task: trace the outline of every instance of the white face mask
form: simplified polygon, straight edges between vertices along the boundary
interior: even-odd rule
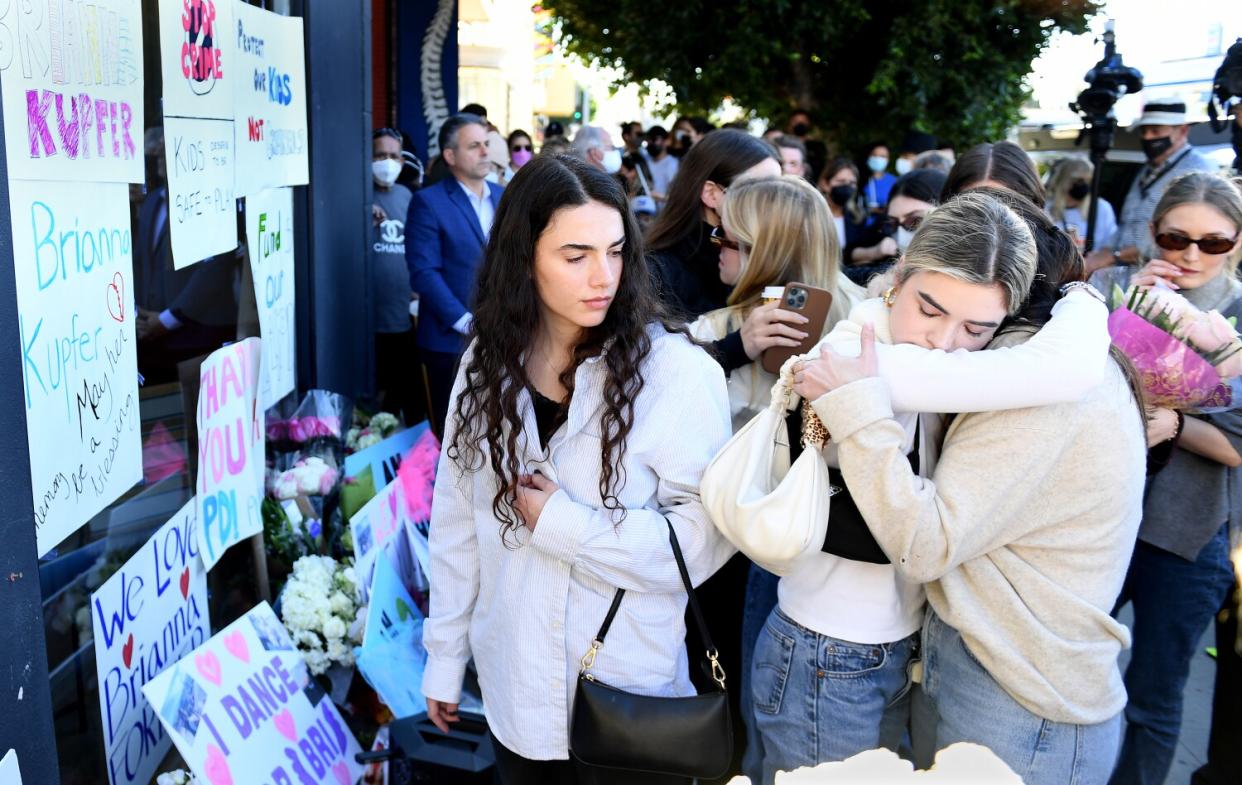
[[[620,151],[615,148],[606,152],[602,160],[602,166],[607,173],[614,174],[620,170],[622,161],[622,156]]]
[[[880,173],[885,171],[888,165],[888,158],[881,156],[872,156],[868,158],[868,168],[875,173]]]
[[[372,167],[373,175],[377,183],[385,187],[391,187],[396,181],[402,170],[402,163],[389,159],[383,159],[372,162]]]
[[[895,240],[900,252],[904,253],[908,247],[913,237],[914,233],[906,228],[899,226],[896,233]]]
[[[898,158],[895,164],[895,168],[898,175],[904,175],[913,170],[913,162],[911,159],[903,158]]]

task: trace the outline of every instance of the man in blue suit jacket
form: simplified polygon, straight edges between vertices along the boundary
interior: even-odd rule
[[[449,118],[438,131],[441,154],[450,176],[414,194],[410,203],[405,228],[405,251],[413,289],[420,297],[417,339],[427,369],[433,426],[442,437],[458,360],[464,348],[464,337],[469,333],[472,317],[469,309],[475,278],[503,189],[484,180],[491,168],[486,145],[488,126],[478,115],[459,114]]]

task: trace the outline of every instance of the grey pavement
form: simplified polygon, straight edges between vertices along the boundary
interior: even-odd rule
[[[1215,645],[1214,626],[1208,625],[1205,629],[1197,652],[1192,660],[1190,672],[1184,695],[1185,700],[1182,725],[1177,754],[1164,785],[1188,785],[1193,772],[1205,763],[1210,728],[1212,696],[1215,676],[1215,661],[1206,654],[1206,648]],[[1119,615],[1119,619],[1128,626],[1134,621],[1131,607],[1127,606]],[[1123,672],[1129,659],[1129,651],[1122,653],[1120,662]]]

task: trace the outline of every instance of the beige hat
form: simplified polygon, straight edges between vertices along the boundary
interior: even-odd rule
[[[1131,126],[1132,130],[1142,126],[1153,125],[1161,125],[1176,126],[1188,124],[1185,102],[1170,100],[1163,100],[1145,104],[1141,116]]]

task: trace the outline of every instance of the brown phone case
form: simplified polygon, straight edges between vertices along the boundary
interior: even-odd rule
[[[773,374],[778,374],[782,366],[790,357],[810,351],[820,340],[833,298],[832,293],[827,290],[792,281],[784,289],[779,307],[783,310],[796,312],[809,319],[807,324],[799,326],[808,335],[797,347],[770,347],[763,352],[761,362],[763,369]]]

